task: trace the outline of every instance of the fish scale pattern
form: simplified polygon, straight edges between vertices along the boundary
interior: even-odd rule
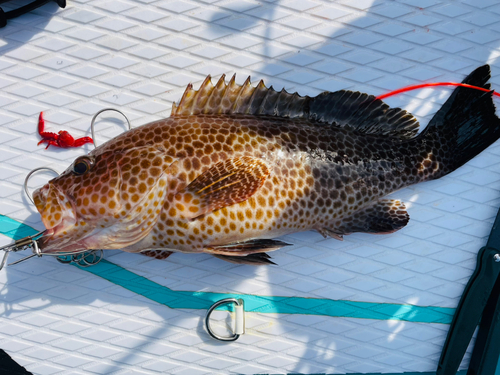
[[[67,130],[76,137],[90,135],[90,118],[100,109],[112,107],[122,110],[135,126],[169,116],[173,101],[178,102],[188,82],[198,88],[205,77],[235,76],[239,85],[250,75],[255,83],[263,79],[267,86],[311,96],[326,90],[352,89],[376,95],[407,85],[429,81],[457,81],[486,61],[492,65],[492,87],[500,87],[500,6],[497,1],[387,0],[284,0],[280,1],[188,0],[70,0],[65,10],[52,3],[10,22],[0,33],[0,213],[41,230],[41,219],[22,191],[25,175],[34,168],[48,166],[61,171],[77,157],[91,150],[92,146],[64,150],[37,148],[36,126],[38,113],[44,110],[48,131]],[[435,370],[449,325],[307,315],[246,313],[246,334],[234,343],[219,343],[210,339],[203,327],[204,310],[170,309],[90,273],[43,256],[0,271],[0,347],[34,374],[108,374],[315,373],[419,372]],[[477,251],[484,245],[499,206],[500,148],[498,142],[463,167],[444,178],[401,190],[392,195],[406,203],[410,216],[409,226],[394,234],[382,236],[358,234],[345,237],[343,242],[310,231],[282,238],[295,245],[271,254],[278,267],[255,267],[231,264],[204,254],[174,254],[165,261],[110,250],[105,259],[172,290],[322,298],[430,306],[455,307],[474,266]],[[405,108],[425,124],[450,94],[448,90],[423,90],[386,99],[388,104]],[[106,112],[95,122],[98,145],[126,129],[121,116]],[[43,184],[52,175],[40,172],[29,181],[30,190]],[[229,322],[226,315],[218,314],[213,323],[221,330]],[[3,4],[4,11],[20,3]],[[10,260],[21,259],[22,253],[11,255]],[[0,244],[11,242],[2,235]],[[468,353],[461,368],[468,364]]]

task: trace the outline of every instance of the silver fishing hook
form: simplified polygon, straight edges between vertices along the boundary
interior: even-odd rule
[[[106,111],[114,111],[120,113],[126,119],[128,126],[128,130],[131,130],[131,126],[130,122],[125,114],[119,110],[112,108],[106,108],[97,112],[93,117],[91,121],[91,130],[92,138],[94,142],[94,147],[97,147],[96,142],[94,126],[95,121],[98,115]]]
[[[55,259],[61,263],[66,264],[75,263],[81,267],[87,267],[95,265],[99,263],[104,257],[104,253],[102,249],[94,250],[68,255],[59,256]]]
[[[41,168],[36,168],[29,172],[24,181],[24,190],[26,194],[30,201],[34,204],[34,201],[31,194],[30,193],[27,185],[30,178],[33,174],[42,170],[48,170],[54,172],[58,177],[59,175],[59,173],[55,170],[51,168],[47,167],[39,167]]]

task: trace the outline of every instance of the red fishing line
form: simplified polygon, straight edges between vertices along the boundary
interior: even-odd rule
[[[471,85],[462,83],[450,82],[437,82],[435,83],[428,83],[416,85],[409,86],[396,90],[390,92],[376,97],[378,99],[382,100],[391,96],[392,96],[409,91],[428,87],[441,86],[454,86],[465,87],[482,91],[487,92],[492,91],[484,88]],[[500,97],[500,94],[494,91],[493,94]]]

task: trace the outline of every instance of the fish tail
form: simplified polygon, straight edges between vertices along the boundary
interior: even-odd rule
[[[497,140],[500,136],[500,120],[496,115],[492,95],[493,91],[486,92],[458,86],[453,92],[449,98],[431,120],[426,128],[416,139],[419,144],[420,154],[424,159],[420,161],[420,169],[427,179],[439,178],[455,170],[473,158]],[[489,90],[490,68],[487,64],[478,68],[465,78],[463,83],[485,88]]]

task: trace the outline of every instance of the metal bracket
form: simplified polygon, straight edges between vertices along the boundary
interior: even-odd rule
[[[42,235],[46,231],[42,231],[33,235],[17,240],[12,244],[6,245],[0,248],[4,253],[3,257],[0,263],[0,270],[3,269],[7,261],[8,256],[10,252],[16,252],[24,250],[28,248],[33,248],[33,254],[12,263],[8,265],[16,264],[35,256],[41,257],[41,252],[38,247],[37,238]]]
[[[207,312],[205,320],[205,325],[208,332],[211,337],[217,340],[222,341],[234,341],[238,339],[241,335],[245,333],[244,305],[244,301],[241,299],[230,298],[226,298],[218,301],[211,306]],[[212,329],[210,325],[210,317],[212,313],[217,307],[227,303],[231,303],[235,304],[235,328],[233,336],[221,336],[215,333]]]

